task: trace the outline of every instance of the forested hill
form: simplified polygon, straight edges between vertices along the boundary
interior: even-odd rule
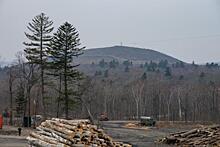
[[[121,46],[115,46],[111,47],[99,48],[89,49],[85,50],[83,55],[78,59],[81,64],[89,64],[93,62],[96,63],[103,59],[106,61],[112,61],[113,59],[118,61],[121,62],[128,60],[132,61],[134,64],[139,63],[143,63],[152,61],[154,62],[158,62],[162,60],[167,60],[170,64],[174,63],[179,62],[179,60],[175,58],[159,52],[149,49],[137,48],[133,47]]]

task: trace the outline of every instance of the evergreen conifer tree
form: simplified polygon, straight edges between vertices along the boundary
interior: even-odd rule
[[[147,79],[147,75],[146,72],[144,72],[141,78],[142,80],[146,80]]]
[[[165,76],[167,77],[171,77],[172,76],[170,67],[167,67],[165,71]]]
[[[57,76],[61,75],[61,79],[63,84],[64,90],[62,93],[64,94],[64,102],[65,116],[68,120],[69,116],[69,103],[71,102],[70,95],[72,95],[70,88],[70,84],[74,82],[79,80],[81,77],[81,73],[75,68],[80,65],[79,64],[75,65],[73,63],[73,57],[77,57],[82,54],[82,49],[83,51],[84,47],[80,48],[79,46],[81,45],[80,42],[79,35],[75,28],[74,28],[70,23],[66,22],[64,24],[59,27],[57,32],[54,35],[51,41],[51,44],[49,50],[50,60],[51,58],[50,67],[55,71],[53,76]]]
[[[38,15],[32,19],[32,22],[28,24],[27,28],[31,33],[32,34],[26,33],[25,32],[26,37],[31,41],[29,42],[24,42],[24,44],[26,47],[25,51],[27,60],[28,60],[29,64],[35,64],[39,66],[40,72],[41,82],[40,80],[41,86],[41,94],[42,102],[45,109],[45,101],[44,103],[45,98],[44,93],[45,79],[44,74],[46,66],[46,62],[47,58],[46,50],[49,44],[49,42],[51,39],[50,33],[53,31],[53,23],[44,13],[40,13],[42,14]]]
[[[128,66],[126,66],[124,71],[127,72],[131,71],[130,70]]]
[[[105,69],[104,76],[106,78],[107,78],[109,74],[107,69],[106,71]]]

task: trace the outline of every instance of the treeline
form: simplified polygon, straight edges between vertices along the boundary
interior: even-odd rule
[[[212,67],[205,65],[198,65],[194,62],[191,64],[183,64],[180,62],[174,64],[170,64],[163,61],[165,64],[160,64],[160,68],[160,72],[148,70],[147,66],[135,65],[131,65],[128,73],[123,72],[122,67],[126,67],[123,63],[119,64],[118,70],[107,67],[103,69],[104,73],[108,72],[108,76],[98,76],[96,75],[91,77],[89,85],[92,85],[83,97],[88,98],[87,104],[90,108],[93,115],[97,117],[104,112],[108,115],[110,119],[135,119],[143,115],[146,116],[152,116],[158,120],[173,121],[208,121],[219,122],[220,100],[219,90],[220,82],[220,75],[219,66],[211,63]],[[149,62],[147,65],[157,65],[158,69],[158,63]],[[84,111],[82,107],[79,112]],[[91,68],[95,68],[94,64]]]
[[[151,61],[149,62],[145,62],[143,65],[141,62],[140,67],[141,68],[148,68],[150,72],[151,71],[156,71],[157,68],[167,68],[168,66],[172,66],[174,68],[183,68],[185,67],[185,63],[181,61],[174,63],[172,63],[172,64],[168,62],[168,60],[164,59],[166,60],[161,60],[158,62]],[[133,62],[129,60],[126,60],[121,63],[118,61],[114,59],[108,62],[103,59],[99,61],[98,64],[101,68],[105,68],[107,67],[111,68],[115,68],[119,66],[120,64],[126,66],[132,66],[133,64]],[[218,64],[211,63],[210,66],[217,65],[218,67]],[[93,65],[96,63],[92,62],[92,66]],[[209,63],[206,64],[209,65]]]
[[[95,76],[99,76],[103,75],[104,77],[108,77],[108,74],[109,70],[114,69],[112,70],[119,68],[119,69],[122,68],[124,69],[124,72],[132,72],[132,67],[136,67],[139,66],[139,68],[143,69],[145,72],[143,76],[145,76],[146,72],[155,72],[159,73],[160,72],[164,73],[165,76],[170,77],[172,76],[172,68],[183,68],[185,67],[185,63],[181,61],[171,64],[166,60],[160,60],[159,62],[155,62],[151,61],[150,62],[146,62],[143,64],[137,64],[133,65],[133,62],[128,60],[126,60],[121,63],[114,59],[108,62],[103,59],[97,64],[101,69],[100,70],[96,70],[94,74]],[[92,64],[93,68],[95,65],[95,64],[93,61]]]
[[[158,120],[173,121],[208,121],[219,122],[220,115],[219,111],[220,105],[220,96],[219,91],[220,81],[219,77],[220,73],[219,71],[211,72],[192,71],[183,73],[182,71],[180,74],[178,70],[173,70],[173,78],[168,78],[162,73],[152,73],[146,72],[142,74],[139,72],[135,74],[137,76],[129,77],[131,76],[125,77],[119,75],[116,77],[113,75],[106,78],[96,77],[91,79],[89,85],[91,85],[87,90],[83,96],[88,99],[87,104],[94,116],[98,117],[101,113],[105,112],[109,117],[111,119],[135,119],[141,116],[152,116]],[[80,114],[86,114],[85,112]],[[130,73],[131,75],[135,73]]]

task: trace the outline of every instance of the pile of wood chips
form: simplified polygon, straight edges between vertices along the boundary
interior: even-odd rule
[[[132,146],[128,144],[124,144],[120,142],[115,142],[107,135],[106,135],[102,129],[98,129],[96,125],[91,125],[89,120],[68,120],[53,118],[54,119],[43,121],[39,127],[37,127],[37,132],[32,132],[29,137],[27,137],[30,146],[33,147],[130,147]]]
[[[170,136],[164,138],[158,141],[161,143],[170,144],[180,146],[211,146],[220,147],[220,125],[214,125],[216,126],[204,127],[203,127],[199,129],[195,129],[188,131],[181,132],[172,134],[170,134]]]
[[[124,126],[126,128],[135,128],[139,127],[139,125],[134,123],[129,123]]]

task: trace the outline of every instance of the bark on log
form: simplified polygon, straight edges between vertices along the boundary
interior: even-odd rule
[[[160,140],[159,141],[159,142],[168,144],[172,144],[180,146],[215,146],[220,147],[220,126],[218,125],[214,125],[216,126],[205,127],[197,129],[189,130],[191,131],[186,131],[175,133],[169,134],[171,135],[167,137]]]
[[[115,142],[106,134],[104,132],[102,129],[98,129],[96,125],[91,125],[89,120],[67,120],[54,118],[51,120],[47,120],[44,122],[38,127],[36,132],[31,133],[30,137],[26,138],[29,140],[29,144],[34,146],[45,147],[55,147],[53,146],[71,147],[75,146],[82,147],[102,146],[103,147],[131,147],[131,145]]]

